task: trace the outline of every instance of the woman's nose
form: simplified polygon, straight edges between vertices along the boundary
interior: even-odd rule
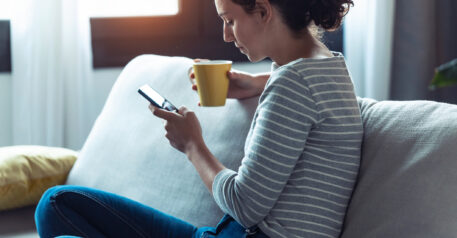
[[[232,31],[231,27],[226,27],[224,23],[223,35],[224,41],[227,42],[233,42],[234,40],[233,32]]]

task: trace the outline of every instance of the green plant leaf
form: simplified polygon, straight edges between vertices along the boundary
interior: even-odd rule
[[[453,85],[457,85],[457,59],[455,59],[451,61],[442,65],[437,68],[436,68],[434,77],[430,85],[431,90],[432,89],[450,86]]]

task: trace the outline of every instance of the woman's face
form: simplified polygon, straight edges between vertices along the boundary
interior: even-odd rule
[[[223,19],[223,26],[224,42],[234,42],[235,46],[253,62],[263,60],[266,56],[263,50],[261,15],[260,13],[247,14],[241,6],[232,2],[232,0],[215,0],[215,3],[218,14]]]

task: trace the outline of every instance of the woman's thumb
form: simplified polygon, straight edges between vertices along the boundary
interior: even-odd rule
[[[229,71],[228,70],[227,75],[230,80],[236,80],[241,78],[242,76],[241,74],[233,71]]]

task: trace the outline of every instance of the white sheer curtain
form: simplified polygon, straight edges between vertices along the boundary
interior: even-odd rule
[[[358,96],[373,98],[379,100],[384,100],[389,99],[392,57],[393,39],[393,31],[395,0],[359,0],[354,2],[355,6],[351,9],[346,17],[344,27],[344,49],[348,67],[352,75]]]
[[[12,128],[13,144],[29,144],[66,147],[74,149],[80,149],[90,129],[88,117],[90,110],[90,82],[92,71],[89,20],[85,15],[82,5],[83,1],[73,0],[15,0],[13,15],[11,21],[12,43],[12,92],[13,124]]]

